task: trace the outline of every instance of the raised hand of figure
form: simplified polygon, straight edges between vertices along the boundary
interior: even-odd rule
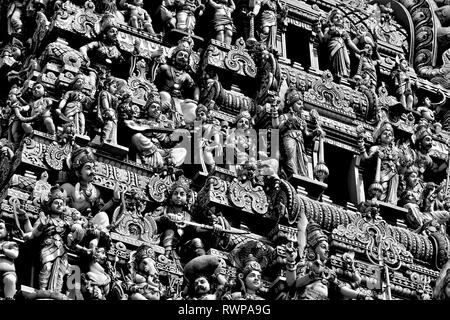
[[[289,242],[286,246],[285,252],[286,250],[287,259],[286,257],[287,262],[295,262],[296,259],[298,255],[297,253],[297,249],[293,246],[292,242]]]
[[[115,201],[119,201],[121,198],[121,191],[118,183],[116,183],[113,191],[113,198]]]

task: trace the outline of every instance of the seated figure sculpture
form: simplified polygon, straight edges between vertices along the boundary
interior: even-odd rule
[[[162,293],[162,287],[159,280],[159,273],[156,267],[155,254],[152,248],[147,245],[141,245],[136,251],[133,257],[132,270],[131,274],[127,278],[127,290],[129,293],[129,300],[160,300]]]
[[[178,46],[171,49],[171,54],[168,58],[166,64],[163,64],[158,68],[155,80],[155,84],[160,91],[162,111],[169,110],[173,113],[184,117],[185,122],[188,124],[193,122],[195,118],[195,112],[199,98],[199,89],[188,71],[190,68],[190,61],[192,52],[193,42],[192,38],[185,37],[179,41]]]

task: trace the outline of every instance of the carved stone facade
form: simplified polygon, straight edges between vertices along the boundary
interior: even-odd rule
[[[347,299],[406,300],[449,299],[450,206],[449,173],[450,109],[450,43],[447,38],[449,5],[441,1],[342,1],[214,0],[152,1],[45,1],[19,0],[0,3],[0,149],[0,299],[25,298],[29,299],[142,300],[310,300]],[[73,270],[80,270],[80,276],[68,277]]]

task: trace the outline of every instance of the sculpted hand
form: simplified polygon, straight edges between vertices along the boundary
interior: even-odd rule
[[[295,261],[297,257],[297,251],[292,244],[293,243],[288,243],[290,244],[286,245],[287,262],[295,262]]]
[[[121,193],[120,188],[118,183],[116,183],[113,191],[113,198],[115,201],[119,201],[121,198]]]

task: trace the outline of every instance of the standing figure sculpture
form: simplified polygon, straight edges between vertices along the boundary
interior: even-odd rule
[[[276,50],[277,46],[277,39],[276,41],[278,20],[277,15],[280,14],[283,16],[286,14],[286,10],[279,0],[261,0],[256,2],[256,3],[251,14],[255,17],[259,16],[259,22],[260,32],[259,37],[262,42],[266,43],[267,47],[272,50]]]
[[[233,36],[236,30],[231,16],[232,12],[237,8],[232,0],[208,0],[208,4],[215,10],[213,21],[214,29],[216,33],[216,40],[223,42],[227,44],[231,44]]]
[[[49,198],[43,207],[45,215],[41,215],[32,228],[26,227],[24,238],[27,240],[37,238],[41,239],[40,259],[41,265],[41,270],[39,274],[39,289],[61,292],[63,284],[63,279],[68,269],[68,259],[66,247],[68,244],[68,234],[73,231],[73,239],[81,240],[84,235],[84,231],[78,224],[70,225],[65,219],[68,209],[65,205],[65,200],[67,196],[65,190],[58,186],[53,186],[50,192]],[[27,225],[31,226],[28,219]]]
[[[128,20],[129,25],[135,28],[139,29],[143,29],[151,34],[155,33],[152,26],[152,21],[150,16],[147,11],[143,7],[143,0],[133,0],[133,4],[126,3],[126,0],[121,0],[120,3],[121,6],[128,10],[129,18],[129,22]]]
[[[283,160],[285,173],[287,177],[296,174],[309,177],[308,160],[305,148],[305,138],[323,135],[322,131],[319,127],[312,133],[309,132],[306,122],[302,114],[303,106],[303,98],[301,93],[295,88],[290,88],[286,93],[283,113],[280,117],[275,106],[272,110],[272,127],[280,129],[281,143],[281,153]]]
[[[410,77],[408,73],[409,71],[409,64],[407,60],[402,56],[396,56],[396,64],[392,74],[393,79],[396,90],[397,97],[405,109],[412,110],[414,98],[412,88],[412,82]]]
[[[86,148],[80,148],[72,152],[71,161],[71,168],[72,172],[75,176],[76,180],[76,184],[66,183],[61,186],[67,193],[69,206],[79,211],[84,216],[90,219],[93,224],[101,228],[106,228],[109,224],[109,218],[106,212],[113,209],[113,207],[119,205],[119,193],[117,185],[113,193],[113,199],[105,204],[101,198],[100,192],[93,184],[95,176],[95,159],[92,151]]]
[[[85,133],[85,117],[83,112],[88,104],[92,102],[91,98],[82,91],[86,80],[83,74],[78,74],[74,79],[71,84],[72,90],[66,92],[63,97],[59,104],[58,108],[56,109],[56,113],[67,122],[68,121],[73,121],[75,128],[75,133],[82,135],[86,134]]]
[[[169,110],[173,113],[177,113],[183,116],[186,123],[192,123],[195,118],[195,111],[199,97],[199,89],[193,79],[188,72],[190,68],[190,60],[192,52],[193,40],[189,37],[185,37],[179,41],[178,46],[172,49],[172,52],[168,59],[167,63],[162,65],[158,68],[155,83],[160,91],[161,101],[162,111]],[[188,100],[188,97],[193,98]]]
[[[286,280],[289,287],[294,286],[297,290],[293,299],[308,300],[328,300],[333,293],[337,293],[349,299],[367,300],[371,298],[365,294],[358,292],[347,286],[337,278],[336,272],[326,265],[329,258],[329,247],[328,238],[314,221],[307,224],[305,235],[305,228],[299,226],[299,243],[307,243],[306,251],[305,253],[299,245],[300,263],[299,269],[295,262],[296,254],[295,250],[289,250],[289,255],[287,259],[286,276]]]
[[[98,97],[97,114],[98,119],[102,127],[100,139],[101,143],[108,143],[113,145],[117,145],[117,117],[118,97],[116,96],[117,88],[117,81],[113,78],[108,78],[104,83],[104,89],[100,93]]]
[[[366,151],[363,139],[360,140],[360,155],[363,160],[372,159],[375,155],[377,159],[377,169],[380,173],[379,182],[383,188],[380,200],[396,205],[398,201],[397,191],[398,192],[399,183],[400,151],[394,144],[394,130],[391,124],[387,122],[385,122],[376,129],[374,133],[374,140],[376,141],[376,145],[370,148],[369,152]]]
[[[107,256],[106,249],[103,247],[93,248],[92,257],[91,255],[88,270],[84,275],[83,282],[82,291],[87,298],[91,300],[105,300],[108,295],[110,291],[111,283],[112,279],[105,269],[108,257]]]
[[[19,248],[16,242],[10,241],[11,235],[4,220],[0,218],[0,276],[1,282],[3,289],[5,299],[13,299],[16,292],[16,284],[17,278],[14,260],[18,257],[19,253]]]
[[[30,117],[25,118],[21,117],[23,131],[28,135],[32,135],[34,129],[41,129],[45,128],[48,134],[55,134],[55,126],[51,114],[51,108],[53,101],[49,98],[45,97],[46,92],[44,86],[40,83],[36,82],[32,88],[33,99],[29,106],[31,110]]]
[[[358,49],[351,39],[349,34],[344,25],[342,13],[335,9],[330,14],[328,20],[329,25],[322,31],[320,22],[318,23],[316,31],[321,42],[327,43],[329,59],[336,80],[340,80],[340,78],[347,78],[350,74],[350,59],[348,49],[349,48],[356,53],[361,55],[363,51]]]
[[[176,28],[183,31],[193,35],[196,24],[196,15],[200,17],[203,13],[205,6],[198,0],[175,0],[176,10]]]

